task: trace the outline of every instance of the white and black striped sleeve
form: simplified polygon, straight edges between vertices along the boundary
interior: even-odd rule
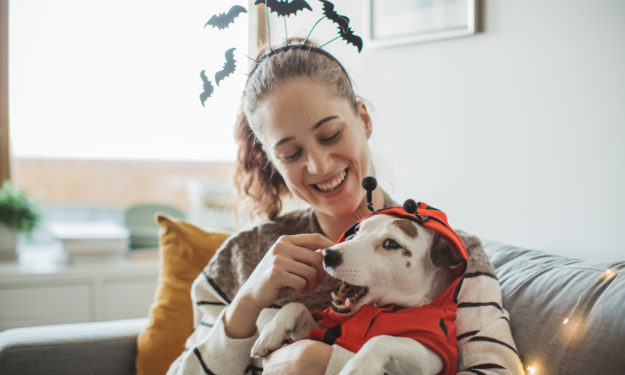
[[[482,375],[507,374],[520,375],[524,374],[523,367],[512,336],[509,319],[509,315],[502,305],[501,289],[493,267],[483,250],[480,241],[475,237],[459,232],[469,254],[469,265],[457,296],[458,307],[456,321],[459,356],[458,374],[467,375],[471,374]]]
[[[223,316],[230,301],[224,298],[203,272],[193,283],[191,295],[194,306],[194,331],[186,342],[184,352],[171,364],[168,374],[214,374],[237,375],[261,373],[262,369],[258,361],[250,359],[250,351],[258,335],[242,339],[232,339],[226,335],[223,320]],[[273,312],[264,310],[259,320],[266,321]]]

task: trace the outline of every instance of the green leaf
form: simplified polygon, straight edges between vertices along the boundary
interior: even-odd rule
[[[14,186],[10,180],[5,181],[0,189],[0,222],[9,228],[30,234],[35,227],[41,222],[42,214],[41,209],[38,204],[28,198],[27,192]]]

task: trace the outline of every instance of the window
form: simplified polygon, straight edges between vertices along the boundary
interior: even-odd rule
[[[228,29],[220,30],[204,25],[213,14],[227,11],[226,7],[239,3],[247,8],[248,1],[187,0],[179,2],[160,0],[105,0],[14,0],[9,3],[9,111],[12,153],[15,158],[55,159],[190,160],[234,160],[235,150],[232,129],[248,64],[246,57],[249,32],[248,13],[240,14]],[[203,108],[198,95],[202,92],[201,70],[205,70],[209,80],[225,63],[224,51],[236,46],[237,72],[222,81]]]
[[[10,0],[8,12],[9,108],[12,161],[12,177],[15,183],[40,197],[44,203],[53,205],[126,206],[146,202],[169,204],[182,209],[189,209],[189,185],[196,181],[229,182],[235,153],[233,126],[248,66],[247,52],[250,38],[256,39],[255,30],[251,33],[249,13],[239,14],[234,23],[224,30],[204,26],[212,16],[227,11],[233,5],[249,6],[247,0],[187,0],[180,2],[160,0],[57,0]],[[237,71],[221,82],[203,108],[199,96],[204,89],[200,73],[204,69],[209,80],[225,65],[224,51],[236,47]],[[4,8],[8,0],[1,0]],[[255,15],[255,8],[247,9]]]

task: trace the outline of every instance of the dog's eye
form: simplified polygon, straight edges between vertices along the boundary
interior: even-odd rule
[[[389,238],[384,241],[382,245],[386,249],[392,250],[401,248],[401,246],[394,240]]]
[[[354,239],[355,233],[353,233],[351,234],[347,237],[346,236],[345,241],[348,241],[352,239],[353,237]]]

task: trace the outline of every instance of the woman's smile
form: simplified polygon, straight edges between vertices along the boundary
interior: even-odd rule
[[[338,188],[345,181],[347,176],[348,168],[344,169],[344,170],[328,179],[323,182],[317,183],[312,185],[315,189],[321,192],[330,192]]]

